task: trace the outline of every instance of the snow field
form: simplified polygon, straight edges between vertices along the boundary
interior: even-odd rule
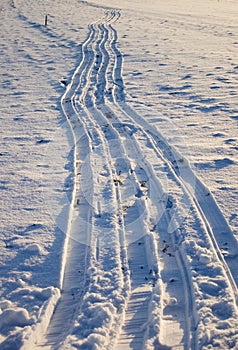
[[[145,29],[147,25],[141,11],[131,17],[129,12],[102,8],[100,4],[91,6],[88,2],[55,2],[55,14],[49,16],[49,29],[37,24],[50,7],[45,3],[38,4],[39,11],[32,11],[37,4],[17,1],[4,4],[2,12],[15,23],[24,24],[19,32],[31,27],[34,34],[29,34],[25,50],[35,39],[35,48],[47,38],[52,46],[45,62],[47,82],[45,90],[54,100],[62,93],[61,107],[69,126],[64,125],[54,134],[54,130],[62,118],[59,105],[50,106],[53,121],[49,121],[46,95],[39,97],[39,106],[29,103],[38,99],[25,90],[20,105],[11,104],[8,137],[4,136],[4,149],[13,142],[20,148],[13,162],[9,164],[13,152],[6,153],[11,177],[15,176],[14,165],[18,166],[17,181],[21,172],[31,189],[40,183],[37,171],[32,182],[32,170],[35,164],[41,168],[43,196],[48,212],[40,211],[39,192],[36,191],[35,201],[30,200],[26,215],[17,226],[13,215],[5,232],[5,251],[2,264],[5,269],[10,267],[9,277],[4,273],[6,284],[2,292],[1,315],[1,346],[5,349],[21,348],[70,349],[78,348],[101,349],[154,349],[159,348],[186,349],[237,348],[236,322],[237,318],[237,242],[223,212],[218,206],[212,191],[201,182],[186,157],[193,139],[184,128],[189,147],[184,146],[180,135],[174,136],[173,129],[181,123],[185,99],[195,92],[193,76],[185,75],[187,67],[181,65],[181,72],[192,84],[173,87],[173,62],[183,57],[173,46],[173,58],[168,55],[166,62],[160,65],[160,112],[155,111],[157,96],[144,87],[151,84],[148,62],[153,66],[153,52],[143,50],[144,39],[138,40],[139,46],[135,49],[136,41],[117,35],[124,29],[132,35],[133,25],[137,20]],[[32,134],[26,126],[26,116],[15,117],[22,104],[41,117]],[[225,185],[224,168],[235,167],[234,154],[225,158],[214,157],[214,163]],[[183,22],[173,20],[174,3],[168,15],[169,22],[163,21],[168,35]],[[130,69],[137,51],[141,54],[139,62],[142,70],[147,69],[149,79],[145,81],[138,71]],[[203,102],[203,96],[198,105],[189,105],[190,129],[194,130],[194,117],[201,104],[213,103],[212,98]],[[206,115],[205,126],[211,126],[208,114],[215,110],[218,119],[223,111],[224,105],[199,111]],[[72,8],[87,12],[80,38],[78,31],[78,15]],[[168,120],[173,105],[180,106],[174,113],[180,116],[173,126]],[[40,51],[32,51],[27,55],[23,49],[23,62],[29,63],[36,52],[41,57]],[[225,112],[235,121],[231,99]],[[192,72],[196,75],[202,91],[204,83],[194,65]],[[11,189],[9,179],[4,179],[2,194]],[[78,66],[71,74],[65,74],[65,63],[72,67]],[[9,51],[9,60],[22,54],[18,48],[15,53]],[[150,32],[157,17],[146,12],[151,21]],[[27,154],[30,141],[32,146],[29,162],[22,151]],[[21,138],[13,134],[18,132],[20,121],[23,125]],[[37,65],[32,63],[33,72],[42,74]],[[67,62],[68,50],[72,50],[74,58]],[[171,45],[165,41],[161,48],[165,52]],[[37,81],[33,74],[29,80],[35,88]],[[5,20],[6,37],[12,38]],[[25,186],[25,199],[29,198],[29,186]],[[228,142],[224,152],[234,150]],[[191,29],[191,23],[188,19],[184,30]],[[66,92],[59,85],[59,72]],[[8,221],[5,204],[3,223]],[[23,85],[23,78],[28,69],[24,66],[24,73],[19,80]],[[20,154],[24,160],[24,168],[17,158]],[[199,173],[207,169],[201,161]],[[49,125],[47,131],[41,131],[41,125]],[[210,33],[211,27],[210,21],[205,29]],[[16,195],[16,201],[20,209],[22,204]],[[72,147],[67,158],[64,153]],[[157,82],[154,76],[151,87]],[[208,184],[213,179],[209,173]],[[170,81],[166,82],[169,69]],[[65,17],[62,21],[62,5]],[[153,36],[147,44],[149,49]]]

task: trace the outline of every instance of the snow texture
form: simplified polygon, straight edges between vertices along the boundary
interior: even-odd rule
[[[0,60],[1,79],[0,92],[1,176],[0,181],[1,201],[0,350],[131,349],[135,350],[176,349],[238,349],[237,317],[238,251],[238,207],[237,84],[238,6],[235,0],[180,0],[144,2],[140,0],[46,1],[2,0],[0,6],[2,35],[0,41],[2,53]]]

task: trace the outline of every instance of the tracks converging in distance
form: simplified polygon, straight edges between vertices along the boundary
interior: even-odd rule
[[[80,48],[80,61],[62,98],[62,108],[71,128],[74,141],[74,186],[64,253],[61,287],[62,293],[46,332],[36,347],[48,349],[64,349],[72,334],[83,344],[85,339],[91,334],[99,335],[95,320],[100,312],[111,309],[107,314],[109,321],[100,325],[104,339],[103,349],[144,349],[150,344],[156,349],[198,349],[197,330],[199,321],[194,298],[193,283],[179,233],[179,207],[193,208],[214,254],[222,267],[236,305],[237,289],[237,279],[233,261],[237,253],[237,244],[212,195],[196,176],[185,159],[171,146],[155,127],[150,124],[126,103],[125,88],[122,73],[123,56],[117,45],[117,32],[113,25],[120,17],[120,12],[116,10],[107,12],[101,19],[90,25],[87,37]],[[88,321],[89,305],[97,307],[90,309],[91,325]]]

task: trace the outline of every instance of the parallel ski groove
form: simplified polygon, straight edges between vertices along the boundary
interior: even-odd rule
[[[176,169],[176,165],[178,165],[178,152],[171,150],[171,148],[159,133],[144,120],[125,103],[125,99],[123,82],[120,70],[122,64],[120,51],[116,47],[117,35],[115,29],[111,28],[114,33],[114,39],[111,47],[115,54],[115,60],[120,60],[116,65],[114,72],[114,80],[117,82],[114,87],[114,94],[115,102],[130,121],[137,124],[142,131],[151,142],[156,150],[158,150],[161,157],[165,160],[169,167],[171,172],[180,184],[186,194],[190,197],[194,204],[204,223],[218,257],[225,270],[227,277],[234,294],[234,300],[237,300],[237,287],[234,280],[237,282],[237,277],[236,270],[232,271],[233,266],[229,259],[229,253],[224,257],[221,252],[224,247],[224,241],[217,240],[215,236],[216,230],[212,231],[212,226],[215,227],[214,219],[219,217],[219,225],[227,233],[226,240],[231,251],[230,256],[235,257],[238,251],[237,247],[237,243],[230,231],[229,227],[226,223],[211,194],[208,200],[204,195],[205,187],[195,175],[190,168],[183,170],[183,168],[180,174]],[[196,330],[196,315],[193,315],[194,306],[190,305],[190,313],[192,317],[192,330]],[[209,202],[213,202],[211,207],[215,208],[215,215],[210,215]],[[194,347],[196,343],[196,333],[194,333],[194,339],[191,341]],[[190,189],[195,183],[195,192],[192,194]],[[183,258],[180,254],[181,262],[183,262]]]
[[[173,150],[167,142],[157,130],[138,115],[125,101],[124,87],[120,69],[122,62],[122,57],[116,46],[117,34],[115,29],[111,28],[114,33],[114,39],[111,47],[115,54],[115,60],[118,61],[116,65],[117,67],[114,71],[114,75],[116,83],[114,87],[114,94],[115,102],[121,110],[129,119],[129,120],[137,125],[151,142],[154,148],[169,166],[171,172],[180,184],[184,191],[194,204],[206,228],[207,233],[211,239],[212,244],[219,260],[223,266],[228,280],[233,292],[233,297],[236,304],[237,302],[237,285],[238,281],[237,274],[232,261],[238,254],[237,242],[231,232],[229,227],[221,213],[213,197],[193,172],[189,166],[184,169],[178,166],[179,157],[181,157],[177,151]],[[221,240],[219,233],[223,230],[226,234],[226,244],[232,252],[224,256],[221,252],[224,248],[224,239]],[[196,315],[193,313],[194,307],[190,304],[190,312],[192,319],[191,329],[196,331]],[[197,345],[196,337],[196,332],[193,333],[191,344],[195,349]],[[210,216],[209,203],[212,204],[211,207],[215,208],[215,214]],[[190,190],[192,186],[196,187],[194,193]],[[182,255],[180,255],[183,266],[185,266]],[[216,234],[218,230],[218,236]]]
[[[76,231],[72,225],[75,225],[75,206],[77,202],[76,193],[79,198],[85,198],[77,188],[79,179],[77,179],[79,157],[82,161],[85,157],[85,153],[89,155],[90,138],[87,131],[79,121],[77,115],[73,98],[77,85],[77,77],[83,74],[86,58],[85,54],[88,46],[94,39],[95,33],[90,25],[88,35],[82,46],[82,59],[72,78],[71,82],[62,98],[62,108],[65,115],[68,120],[71,127],[75,145],[75,152],[74,156],[75,168],[75,182],[71,205],[68,229],[65,242],[65,254],[62,266],[61,281],[62,294],[60,299],[56,306],[55,310],[47,330],[46,334],[42,335],[42,339],[36,346],[40,348],[45,348],[58,349],[66,337],[69,333],[79,308],[79,302],[83,294],[84,287],[86,283],[86,270],[89,263],[88,256],[89,247],[88,242],[90,238],[90,225],[88,225],[92,217],[91,209],[87,202],[82,202],[78,208],[79,214],[83,219],[83,224],[80,225],[81,229]],[[88,174],[82,174],[81,177],[88,176]],[[73,315],[68,320],[68,314]]]
[[[112,78],[116,87],[113,88],[119,90],[119,94],[118,101],[115,97],[116,94],[113,94],[111,100],[116,107],[117,115],[121,115],[121,110],[120,106],[117,102],[124,99],[123,86],[123,82],[121,74],[122,63],[121,59],[121,55],[119,51],[116,47],[116,39],[117,41],[116,31],[110,26],[112,37],[110,43],[109,50],[113,52],[115,57],[114,70],[112,74]],[[183,272],[181,278],[183,281],[182,293],[178,291],[178,295],[183,295],[183,289],[187,296],[188,300],[184,307],[186,311],[185,314],[184,329],[185,338],[184,343],[185,348],[190,348],[190,331],[189,312],[192,316],[191,306],[192,296],[188,291],[190,288],[185,288],[186,283],[188,280],[183,277],[187,275],[186,269],[184,272],[185,265],[180,262],[179,265],[184,267],[182,269]],[[158,190],[161,187],[153,170],[149,167],[147,162],[147,167],[149,171],[146,177],[154,180],[149,180],[154,184],[151,193],[160,198],[164,194]],[[134,148],[130,153],[135,154],[140,148],[139,144],[141,143],[141,139],[137,141],[134,135],[127,134],[127,139],[130,144],[127,149],[130,151],[130,148]],[[168,241],[168,234],[162,235],[158,229],[158,237],[160,237],[160,243],[158,249],[160,252],[161,250],[163,238]],[[177,276],[180,272],[177,263],[174,264],[177,266]],[[181,257],[178,254],[176,260],[180,261]],[[142,155],[141,157],[143,160],[143,151],[138,152]],[[123,109],[124,116],[128,114]],[[160,257],[163,261],[163,253]],[[190,312],[187,308],[188,304],[189,305]],[[129,120],[133,122],[129,116]],[[135,150],[135,144],[137,149],[137,151]],[[170,245],[174,246],[174,242]],[[182,306],[182,302],[180,299],[180,303]],[[170,262],[171,265],[171,259]],[[190,286],[190,284],[187,285]]]
[[[111,191],[105,186],[104,196],[111,193],[118,197],[118,192],[115,193],[115,189],[113,181],[113,169],[103,134],[100,128],[98,128],[91,114],[92,110],[88,109],[93,105],[92,100],[92,94],[90,86],[90,78],[92,75],[95,55],[91,55],[92,59],[88,60],[84,72],[84,79],[79,78],[79,85],[80,89],[76,89],[73,103],[77,108],[77,115],[79,119],[82,119],[85,129],[90,130],[91,142],[92,149],[91,150],[91,161],[94,162],[94,169],[100,168],[100,163],[97,163],[97,160],[103,160],[104,164],[104,171],[107,167],[107,171],[109,174]],[[105,257],[105,249],[108,250],[107,245],[108,243],[110,248],[110,243],[104,242],[107,236],[104,233],[101,237],[100,228],[97,224],[97,217],[100,218],[103,213],[101,213],[101,202],[103,206],[104,199],[101,195],[101,191],[100,184],[96,182],[97,176],[97,171],[94,170],[94,181],[95,191],[94,196],[98,198],[93,200],[93,205],[95,212],[92,224],[94,233],[91,242],[92,251],[90,265],[93,267],[95,263],[97,267],[107,270],[110,266],[104,265],[104,260],[108,257]],[[114,226],[113,231],[109,230],[110,234],[110,240],[113,235],[119,239],[119,247],[124,240],[123,235],[124,235],[122,226],[123,222],[120,215],[118,215],[118,225]],[[99,34],[98,27],[94,28],[96,35],[94,42],[92,42],[91,49],[92,51],[94,45],[101,42],[98,39]],[[126,258],[124,250],[121,248],[121,264],[126,268]],[[112,207],[109,209],[113,212],[109,214],[116,216],[120,210]],[[128,273],[125,273],[125,283],[128,283],[127,278]],[[80,101],[80,105],[76,104],[77,96]],[[90,285],[88,290],[90,293]],[[121,268],[119,265],[117,269]],[[105,169],[105,163],[107,164]]]
[[[104,137],[107,143],[110,154],[107,158],[111,158],[110,162],[113,170],[113,159],[125,159],[125,163],[129,164],[129,160],[126,155],[125,151],[120,144],[120,140],[119,135],[115,129],[112,127],[108,137],[106,130],[104,130]],[[105,122],[107,122],[106,117],[101,114],[95,107],[90,95],[88,97],[85,93],[85,99],[88,101],[85,104],[88,110],[87,116],[91,119],[87,121],[88,126],[89,124],[95,129],[101,130],[105,129]],[[148,312],[148,304],[150,300],[151,291],[151,287],[150,282],[147,287],[145,282],[144,277],[140,278],[136,272],[137,279],[134,276],[134,270],[133,275],[131,283],[134,289],[140,287],[141,283],[144,284],[143,291],[135,294],[142,295],[143,302],[139,308],[138,304],[136,310],[137,312],[142,305],[147,314]],[[108,65],[102,58],[101,64],[97,69],[99,73],[95,82],[93,74],[91,84],[97,83],[96,87],[99,95],[102,91],[101,98],[103,95],[102,86],[100,82],[104,80],[105,76],[104,75],[106,71],[105,66],[103,70],[101,65]],[[148,274],[149,269],[147,265],[147,261],[146,256],[143,258],[144,251],[142,251],[142,255],[137,252],[139,245],[135,244],[136,250],[134,252],[134,256],[141,259],[137,263],[133,262],[134,268],[138,270],[140,264],[144,264],[143,265]],[[104,42],[107,38],[106,34],[102,40],[101,45],[96,45],[95,50],[96,50],[95,57],[98,57]],[[134,339],[137,332],[138,325],[134,323],[126,327],[134,330]],[[136,338],[138,343],[140,338],[140,347],[142,347],[143,341],[143,335],[140,331]],[[146,315],[142,318],[140,317],[137,322],[139,322],[141,326],[147,319]],[[132,174],[130,178],[134,178],[136,183],[135,187],[139,188],[139,182],[136,178],[136,174]],[[117,148],[111,147],[117,142]],[[148,294],[145,300],[143,296],[146,293]],[[92,62],[93,67],[98,62]],[[119,175],[118,172],[114,171],[115,174]],[[129,263],[129,265],[132,273],[132,268]],[[103,105],[100,105],[100,109],[102,109]],[[143,227],[143,222],[141,222],[141,227]],[[118,200],[120,196],[118,193]],[[129,171],[130,167],[126,170]],[[102,26],[98,27],[102,29]],[[83,91],[86,91],[85,87]],[[146,235],[146,231],[143,235]],[[131,299],[133,303],[133,298],[131,298]],[[110,143],[111,140],[113,144]],[[79,99],[82,101],[82,98]],[[103,101],[103,98],[100,99]]]

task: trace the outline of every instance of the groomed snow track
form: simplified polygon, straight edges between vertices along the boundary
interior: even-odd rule
[[[196,177],[186,160],[172,148],[159,132],[126,103],[125,90],[122,74],[123,57],[117,46],[117,32],[112,26],[120,17],[120,11],[106,12],[104,17],[89,26],[88,36],[81,46],[80,63],[76,69],[62,99],[62,108],[71,128],[75,146],[75,183],[66,238],[62,275],[62,294],[51,318],[47,331],[36,345],[37,349],[72,349],[76,348],[124,349],[199,349],[198,331],[199,319],[191,271],[182,238],[179,232],[179,207],[192,209],[200,225],[201,232],[209,243],[212,254],[221,266],[236,309],[237,287],[237,272],[233,261],[237,254],[237,244],[211,193]],[[175,193],[178,193],[175,206]]]

